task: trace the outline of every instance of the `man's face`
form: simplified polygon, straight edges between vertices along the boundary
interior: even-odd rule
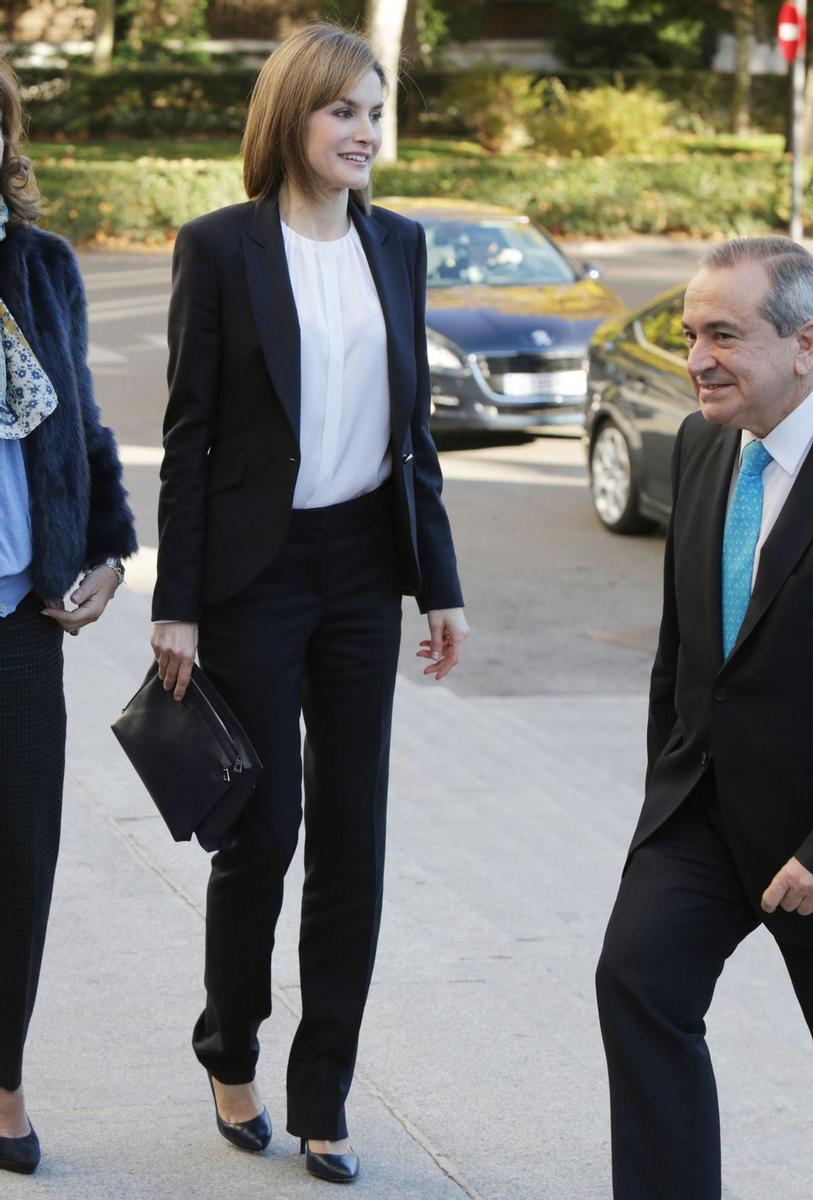
[[[791,336],[781,339],[772,323],[762,315],[759,308],[771,282],[763,265],[757,262],[742,262],[731,268],[703,267],[691,280],[684,301],[684,330],[689,348],[688,369],[703,415],[711,423],[748,430],[763,437],[797,406],[810,389],[812,325],[808,324]]]

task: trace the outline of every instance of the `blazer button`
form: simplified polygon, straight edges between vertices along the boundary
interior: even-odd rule
[[[292,456],[289,456],[288,461],[291,463],[296,463],[297,461],[296,457]]]
[[[413,460],[413,453],[407,454],[402,454],[402,464],[406,464]]]
[[[714,699],[718,702],[724,702],[729,698],[729,693],[725,687],[717,687],[714,692]]]
[[[700,762],[701,766],[705,766],[708,761],[708,756],[705,751],[700,754]]]

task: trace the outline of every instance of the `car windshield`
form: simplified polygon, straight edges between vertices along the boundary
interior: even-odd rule
[[[542,232],[530,223],[514,219],[487,218],[469,221],[422,219],[427,239],[427,285],[434,288],[467,285],[543,285],[572,283],[577,275],[568,262]]]

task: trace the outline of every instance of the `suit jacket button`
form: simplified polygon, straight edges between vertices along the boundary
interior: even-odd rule
[[[291,463],[296,463],[297,459],[293,456],[289,456],[288,461]]]
[[[702,752],[700,756],[700,762],[701,766],[705,766],[708,761],[708,756],[706,752]]]
[[[718,702],[724,702],[728,699],[729,693],[725,687],[717,687],[714,692],[714,699]]]
[[[402,463],[405,464],[413,460],[413,453],[407,454],[402,454]]]

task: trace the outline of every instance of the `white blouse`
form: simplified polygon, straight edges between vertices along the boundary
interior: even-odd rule
[[[299,321],[301,345],[301,404],[300,437],[301,463],[293,499],[293,508],[314,508],[340,503],[376,489],[390,474],[390,419],[386,329],[378,295],[358,233],[352,223],[347,234],[334,241],[318,241],[304,237],[282,223],[286,256]]]

